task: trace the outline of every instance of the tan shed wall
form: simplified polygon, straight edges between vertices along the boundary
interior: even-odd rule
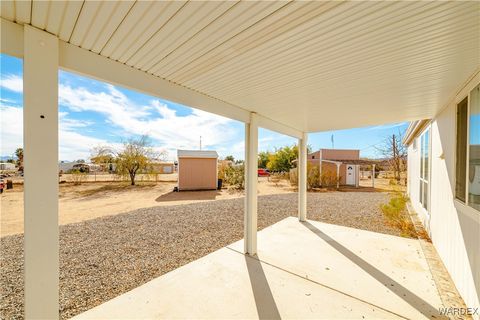
[[[179,158],[178,177],[178,182],[179,190],[213,190],[217,188],[217,159],[213,158]]]

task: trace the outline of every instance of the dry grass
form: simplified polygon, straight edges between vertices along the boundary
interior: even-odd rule
[[[96,187],[88,189],[78,190],[75,192],[77,196],[82,197],[102,196],[106,193],[110,192],[114,192],[130,190],[141,190],[147,188],[151,188],[156,186],[156,182],[140,182],[133,186],[128,182],[121,182],[115,183],[106,184]]]

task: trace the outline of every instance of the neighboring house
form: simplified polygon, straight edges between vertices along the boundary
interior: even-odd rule
[[[477,76],[476,83],[472,80],[458,93],[454,100],[432,119],[412,122],[406,132],[403,141],[408,147],[408,193],[413,207],[430,235],[431,239],[468,307],[480,307],[480,135],[480,89]]]
[[[167,174],[174,173],[175,171],[175,166],[174,162],[153,162],[155,163],[151,163],[151,170],[156,173]]]
[[[0,163],[0,170],[11,171],[16,169],[15,164],[13,163],[2,163],[4,162]]]
[[[321,149],[318,151],[308,154],[307,160],[311,165],[320,166],[321,163],[321,173],[325,174],[326,172],[330,172],[332,174],[338,174],[340,178],[339,185],[345,185],[358,186],[360,175],[360,164],[363,164],[363,160],[360,160],[360,150],[346,149]]]
[[[80,162],[65,162],[63,161],[59,163],[59,172],[63,173],[67,173],[72,170],[76,169],[87,172],[99,172],[102,170],[102,166],[97,164],[86,163]]]

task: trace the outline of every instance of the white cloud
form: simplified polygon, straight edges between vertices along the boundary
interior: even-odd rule
[[[132,136],[147,135],[153,140],[153,146],[158,150],[168,150],[168,159],[173,159],[176,155],[176,149],[198,149],[201,135],[203,148],[217,149],[222,154],[236,154],[243,159],[243,147],[239,148],[238,144],[231,148],[232,140],[238,141],[238,137],[243,137],[243,132],[238,134],[232,125],[233,121],[229,119],[195,109],[188,115],[179,116],[176,111],[157,99],[153,99],[146,105],[140,105],[131,100],[119,90],[111,85],[105,85],[103,90],[59,84],[59,103],[70,111],[79,112],[89,111],[99,113],[106,117],[106,121],[114,127],[120,130],[122,137],[126,139]],[[98,137],[93,138],[85,135],[81,132],[95,123],[88,121],[80,121],[69,118],[67,113],[60,112],[59,117],[60,160],[71,160],[81,158],[88,158],[91,148],[100,144],[106,144],[113,138],[107,135],[105,139]],[[4,105],[6,101],[2,101],[2,138],[1,155],[9,154],[22,144],[23,120],[22,109]],[[23,83],[21,77],[14,75],[7,75],[2,78],[1,86],[14,92],[22,92]]]
[[[158,147],[169,151],[169,158],[173,158],[176,149],[198,149],[200,136],[202,136],[202,145],[206,148],[213,148],[229,142],[235,135],[235,130],[231,128],[232,120],[199,110],[193,109],[192,113],[184,116],[177,115],[176,110],[170,108],[165,104],[156,99],[152,100],[149,105],[144,106],[136,104],[121,92],[111,85],[106,85],[106,91],[100,92],[93,92],[85,88],[75,88],[65,85],[61,85],[59,91],[60,103],[73,111],[94,111],[104,115],[109,123],[121,129],[128,135],[149,135]]]
[[[0,83],[0,86],[6,89],[16,92],[20,93],[23,92],[23,81],[22,77],[17,75],[10,74],[8,75],[2,76]]]
[[[106,140],[86,136],[74,131],[78,128],[88,126],[89,122],[79,121],[67,118],[67,113],[60,113],[59,124],[59,159],[64,160],[87,159],[90,155],[90,151],[92,147],[97,145],[106,144]],[[0,106],[1,120],[1,136],[0,155],[12,155],[16,149],[23,146],[23,108],[2,105]]]
[[[1,139],[0,150],[0,154],[4,156],[8,156],[13,154],[16,149],[23,146],[23,109],[21,108],[5,105],[0,105],[0,133]]]

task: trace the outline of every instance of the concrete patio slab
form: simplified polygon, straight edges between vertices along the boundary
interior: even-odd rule
[[[438,309],[442,303],[419,241],[347,227],[313,221],[302,223],[291,217],[269,227],[258,233],[258,257],[264,262],[281,267],[285,270],[317,282],[410,319],[439,318]],[[228,246],[241,252],[243,247],[243,240]]]
[[[300,224],[296,218],[288,218],[258,233],[259,254],[257,258],[241,254],[244,242],[240,241],[175,270],[75,317],[79,319],[211,318],[248,319],[258,318],[375,319],[423,318],[440,317],[437,311],[441,303],[426,262],[416,241],[360,230],[311,221]]]

